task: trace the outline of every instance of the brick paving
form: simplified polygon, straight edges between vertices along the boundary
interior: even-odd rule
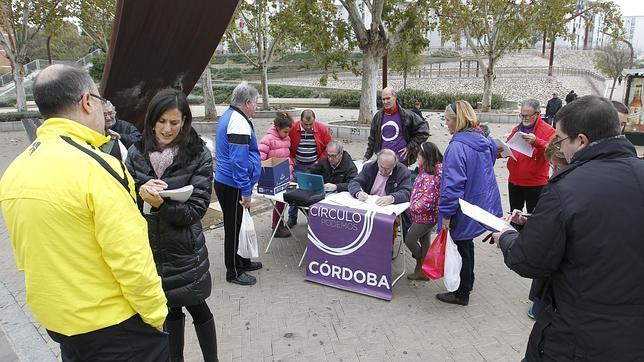
[[[444,304],[437,301],[434,294],[445,291],[442,281],[411,282],[403,278],[393,289],[393,300],[389,302],[304,281],[305,270],[296,266],[305,247],[306,229],[302,219],[294,230],[299,242],[291,238],[274,240],[268,255],[263,253],[270,234],[270,212],[264,211],[254,215],[264,269],[250,273],[258,277],[258,284],[249,288],[226,283],[223,261],[223,230],[219,228],[205,231],[213,281],[212,295],[207,301],[215,316],[219,348],[219,359],[224,361],[348,361],[389,360],[472,361],[516,361],[522,358],[532,322],[526,315],[529,281],[518,276],[504,266],[501,252],[495,247],[475,241],[476,255],[476,279],[469,306],[465,307]],[[54,353],[59,354],[58,348],[33,319],[25,302],[23,277],[16,269],[3,219],[0,225],[0,278],[29,319],[33,322]],[[28,145],[23,132],[0,133],[0,173],[4,171],[13,158]],[[194,330],[187,322],[185,356],[187,361],[201,361],[201,356]],[[496,165],[496,173],[505,209],[507,209],[507,171],[503,160]],[[431,139],[444,149],[449,139],[445,129],[438,126],[438,119],[433,115],[430,124],[435,126]],[[361,157],[365,144],[355,141],[345,146],[355,158]],[[500,136],[510,131],[509,125],[491,125],[493,134]],[[348,110],[320,110],[324,117],[332,118]],[[258,134],[263,135],[269,121],[258,121]],[[6,348],[0,332],[0,356],[5,356]],[[407,250],[403,247],[409,268],[413,262]],[[394,264],[394,272],[400,272],[401,257]]]

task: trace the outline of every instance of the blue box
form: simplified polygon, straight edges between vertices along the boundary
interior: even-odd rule
[[[289,160],[286,158],[270,158],[262,162],[262,169],[257,188],[258,193],[274,195],[285,190],[289,183],[290,179]]]

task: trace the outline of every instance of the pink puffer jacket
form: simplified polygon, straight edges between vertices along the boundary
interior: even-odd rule
[[[258,146],[260,154],[260,157],[262,161],[273,157],[289,159],[290,172],[291,180],[293,177],[293,166],[292,161],[290,158],[290,147],[291,143],[289,135],[285,138],[280,137],[275,126],[268,128],[266,135],[261,140]]]

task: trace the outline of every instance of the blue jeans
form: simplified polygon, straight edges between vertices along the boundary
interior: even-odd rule
[[[293,172],[301,172],[308,173],[309,169],[314,163],[298,163],[294,165]],[[298,216],[298,211],[297,207],[290,205],[288,211],[288,219],[296,221]]]

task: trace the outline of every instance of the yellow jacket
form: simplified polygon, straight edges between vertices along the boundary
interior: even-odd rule
[[[31,146],[15,159],[0,179],[0,203],[10,236],[18,268],[25,273],[27,302],[38,322],[48,329],[66,335],[81,334],[117,324],[138,313],[146,323],[155,327],[161,327],[167,314],[166,300],[148,242],[147,225],[133,200],[135,196],[132,178],[117,159],[97,150],[108,138],[76,122],[61,118],[49,118],[37,131],[38,136]],[[113,177],[99,162],[84,152],[99,156],[115,172]],[[126,180],[130,193],[114,176]]]

